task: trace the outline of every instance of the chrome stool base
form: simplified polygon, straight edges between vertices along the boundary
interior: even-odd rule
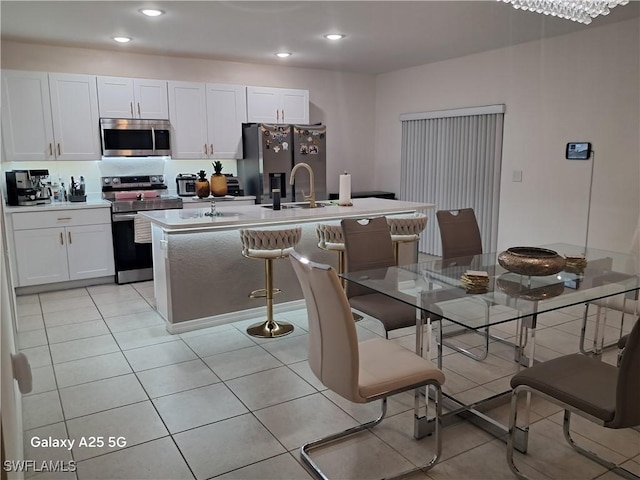
[[[287,335],[293,332],[294,326],[288,323],[284,322],[279,323],[274,320],[268,320],[262,323],[257,323],[250,326],[246,330],[249,335],[261,338],[274,338]]]

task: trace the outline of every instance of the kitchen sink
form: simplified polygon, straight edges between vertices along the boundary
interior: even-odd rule
[[[311,207],[309,202],[298,202],[292,203],[281,204],[281,209],[294,209],[298,208],[305,209],[309,209],[313,207]],[[327,206],[331,206],[332,204],[331,202],[327,202],[319,201],[313,208],[319,208]],[[273,209],[273,205],[262,205],[263,208]]]
[[[300,208],[300,205],[294,204],[282,204],[281,207],[281,209],[289,209]],[[273,205],[263,205],[262,208],[273,209]]]
[[[317,201],[315,207],[311,207],[309,203],[308,202],[306,203],[302,203],[297,206],[300,208],[307,209],[312,208],[316,208],[325,207],[326,205],[322,203],[318,202]]]

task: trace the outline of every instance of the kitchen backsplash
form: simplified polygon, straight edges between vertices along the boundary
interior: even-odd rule
[[[0,167],[2,174],[2,190],[5,190],[5,171],[13,170],[48,169],[51,181],[58,181],[58,177],[67,186],[72,175],[75,179],[84,176],[87,194],[101,194],[100,178],[103,176],[101,172],[101,160],[96,161],[52,161],[42,162],[38,161],[30,162],[1,162]],[[208,178],[213,172],[212,160],[208,159],[186,160],[180,160],[166,159],[164,163],[164,171],[165,181],[171,195],[176,195],[176,186],[175,177],[180,173],[191,173],[196,174],[201,170],[205,170]],[[237,175],[237,160],[221,160],[223,167],[222,173]],[[130,160],[126,158],[121,158],[125,167]],[[140,159],[136,159],[136,165]],[[151,173],[161,173],[159,172],[147,172]]]

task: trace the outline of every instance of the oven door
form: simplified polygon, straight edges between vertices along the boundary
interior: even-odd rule
[[[137,214],[134,212],[130,213],[112,213],[112,227],[116,275],[117,283],[121,284],[149,280],[153,279],[152,256],[152,247],[151,243],[135,243],[135,235],[134,220]]]

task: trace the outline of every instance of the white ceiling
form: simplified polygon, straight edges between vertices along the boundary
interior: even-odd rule
[[[0,5],[2,39],[135,52],[316,68],[373,74],[377,74],[590,28],[640,16],[640,2],[614,8],[609,16],[596,18],[590,26],[529,12],[515,10],[510,5],[496,1],[318,1],[147,1],[2,1]],[[155,18],[144,17],[137,11],[143,7],[156,7],[167,11],[166,15]],[[322,34],[338,31],[348,36],[340,42],[328,42]],[[134,41],[125,45],[115,44],[111,38],[116,35],[132,36]],[[278,59],[273,54],[281,49],[294,54],[287,59]]]

